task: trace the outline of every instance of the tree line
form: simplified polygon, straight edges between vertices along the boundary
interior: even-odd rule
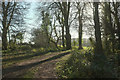
[[[104,53],[104,50],[108,52],[114,53],[115,51],[120,49],[120,33],[119,10],[119,2],[106,2],[102,3],[98,2],[89,2],[91,3],[83,2],[52,2],[48,3],[43,2],[45,3],[43,5],[47,4],[47,7],[41,8],[41,5],[38,5],[38,8],[36,12],[38,12],[38,18],[42,17],[42,19],[37,19],[40,21],[42,21],[42,24],[40,24],[40,30],[42,30],[37,32],[42,35],[44,31],[44,38],[46,35],[47,41],[47,42],[48,47],[50,43],[54,44],[58,49],[58,43],[60,39],[62,40],[62,44],[63,48],[68,50],[72,48],[71,45],[71,39],[70,28],[77,25],[78,27],[77,26],[79,41],[79,48],[77,49],[82,49],[82,39],[83,31],[84,27],[89,28],[90,28],[91,24],[93,28],[92,30],[94,31],[93,37],[90,38],[90,41],[94,43],[93,45],[95,50],[95,53],[100,54]],[[20,29],[20,25],[22,28],[25,23],[24,22],[24,18],[26,17],[22,16],[26,13],[26,7],[27,5],[20,2],[14,2],[16,1],[10,2],[6,2],[1,2],[1,20],[2,40],[2,50],[7,50],[8,48],[8,40],[9,38],[9,43],[11,39],[6,36],[10,34],[15,37],[16,36],[11,34],[14,33],[12,34],[19,33],[17,34],[23,33],[24,35],[25,30]],[[92,12],[89,16],[88,11],[90,8],[92,11]],[[33,36],[35,36],[35,30],[34,32],[33,30]],[[34,38],[32,41],[35,41],[35,37]],[[88,22],[88,24],[85,23]],[[44,39],[42,38],[41,38],[39,39]],[[18,30],[15,29],[17,28]],[[38,35],[37,33],[36,36]]]

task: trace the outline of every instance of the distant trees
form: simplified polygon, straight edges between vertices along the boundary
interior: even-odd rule
[[[25,33],[20,32],[16,34],[16,39],[18,39],[20,44],[22,44],[24,35],[23,34]]]
[[[45,11],[43,12],[49,12],[51,16],[55,17],[50,19],[55,19],[56,21],[55,25],[56,25],[55,27],[60,27],[61,29],[60,28],[62,36],[59,35],[59,36],[60,37],[56,36],[57,37],[56,41],[57,43],[59,39],[57,38],[62,38],[62,44],[64,49],[66,46],[66,49],[71,49],[71,39],[70,30],[70,26],[74,26],[70,24],[72,24],[72,21],[73,23],[75,19],[80,20],[78,21],[79,23],[79,32],[78,30],[79,34],[79,49],[82,49],[82,33],[83,21],[82,21],[84,17],[83,18],[84,11],[83,11],[85,7],[85,5],[83,2],[82,6],[79,2],[77,3],[72,3],[74,4],[77,6],[73,6],[72,4],[70,6],[70,2],[66,3],[68,2],[55,2],[51,3],[40,3],[46,5],[47,5],[47,7],[43,7],[41,8]],[[77,9],[77,11],[74,17],[74,14],[72,14],[72,12],[74,13],[75,11],[71,11],[70,13],[70,9],[72,10],[72,8],[73,8]],[[56,34],[56,32],[59,33],[59,30],[54,31],[56,30],[54,30],[55,28],[52,30],[53,35],[54,34]],[[42,11],[39,6],[39,12],[43,13],[42,12]],[[51,20],[52,25],[54,22],[54,20]],[[65,36],[65,41],[64,39]],[[53,43],[53,40],[52,41]]]
[[[32,37],[32,42],[34,42],[36,48],[37,47],[42,47],[47,48],[48,46],[48,38],[46,34],[47,33],[44,33],[39,27],[38,29],[34,29],[32,33],[33,39]]]
[[[58,47],[57,46],[59,41],[62,40],[62,44],[64,49],[65,47],[66,46],[66,49],[71,49],[71,37],[69,27],[71,26],[68,25],[68,21],[69,15],[68,15],[70,7],[70,3],[66,4],[68,3],[64,2],[66,3],[62,2],[58,3],[54,2],[56,3],[49,3],[51,4],[47,3],[42,3],[47,5],[46,9],[44,6],[43,10],[44,12],[48,13],[51,17],[51,24],[49,25],[50,31],[49,29],[50,33],[49,36],[50,34],[50,40],[49,38],[50,42],[51,42],[55,44],[58,49]],[[39,12],[42,12],[42,10],[39,9]],[[65,39],[63,38],[66,38],[66,45],[65,44]],[[66,32],[66,37],[64,33]],[[67,9],[67,13],[66,11]]]
[[[35,43],[36,47],[43,47],[48,48],[50,45],[50,37],[51,37],[50,33],[50,29],[51,23],[49,14],[43,10],[41,13],[42,21],[42,23],[39,28],[33,30],[32,35],[33,36],[32,41]]]
[[[57,15],[52,13],[53,16],[52,17],[51,14],[50,15],[49,11],[45,10],[47,11],[43,10],[42,9],[41,14],[38,15],[41,15],[42,19],[41,17],[42,21],[42,24],[39,25],[39,28],[35,29],[32,34],[35,34],[33,36],[33,40],[32,41],[36,43],[34,44],[39,46],[38,47],[52,48],[57,47],[55,48],[60,49],[58,47],[58,43],[61,37],[61,35],[60,35],[58,30],[56,26],[58,26],[56,24],[56,20],[57,20],[55,16],[54,18],[54,15]],[[40,18],[39,16],[39,18],[38,21]],[[36,34],[38,35],[35,35]]]
[[[46,38],[48,38],[47,41],[48,46],[49,46],[50,40],[49,41],[50,37],[50,31],[48,30],[50,30],[49,26],[51,26],[51,23],[49,14],[44,12],[43,10],[42,13],[42,19],[41,30],[44,31],[42,32],[46,34]]]
[[[13,34],[11,35],[11,39],[9,41],[9,49],[15,50],[17,48],[17,44],[19,44],[21,46],[22,43],[24,38],[24,33],[23,32],[19,32],[15,34]]]

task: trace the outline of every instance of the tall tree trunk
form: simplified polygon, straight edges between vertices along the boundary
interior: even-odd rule
[[[107,36],[108,32],[108,28],[107,25],[108,27],[107,14],[107,3],[105,3],[104,14],[104,21],[103,19],[104,27],[104,39],[105,37],[104,44],[105,42],[104,46],[105,50],[106,50],[110,49],[107,47],[109,46],[108,43],[108,39],[107,41],[108,34]]]
[[[65,24],[66,28],[65,26],[66,30],[66,48],[67,50],[71,49],[71,36],[69,31],[68,20],[68,19],[65,20]]]
[[[61,2],[63,3],[58,2],[60,8],[62,12],[62,14],[64,18],[64,24],[66,31],[66,37],[65,35],[66,41],[66,47],[67,51],[69,49],[71,49],[71,37],[68,23],[69,16],[70,6],[70,2],[66,3],[68,2]]]
[[[100,78],[104,76],[106,74],[104,70],[104,68],[106,61],[105,63],[106,59],[106,58],[103,52],[102,44],[101,37],[100,25],[99,21],[99,17],[98,13],[99,15],[98,10],[98,4],[100,3],[97,2],[95,2],[93,3],[94,7],[94,22],[95,26],[94,24],[95,34],[95,39],[96,43],[95,41],[95,47],[94,52],[93,61],[91,62],[92,74],[94,78],[99,78],[100,76]],[[93,70],[93,66],[99,67],[98,68],[94,68]]]
[[[115,5],[115,3],[113,3],[115,14],[114,13],[115,18],[115,22],[117,26],[117,30],[118,40],[118,48],[120,51],[120,45],[119,47],[120,43],[120,24],[118,16],[118,9],[119,3],[117,1]]]
[[[120,22],[118,21],[117,23],[118,29],[117,28],[118,39],[119,44],[118,42],[118,48],[120,51]]]
[[[105,36],[104,34],[105,42],[105,50],[107,50],[108,54],[110,52],[110,48],[112,49],[113,54],[114,52],[114,46],[115,42],[114,41],[115,37],[114,33],[115,35],[114,28],[112,23],[111,10],[110,3],[105,2],[107,3],[105,3],[104,16],[104,27],[105,25],[104,30]],[[110,35],[110,37],[109,37],[112,44],[112,46],[111,47],[110,46],[107,39],[108,35]]]
[[[2,32],[2,50],[7,50],[7,22],[6,24],[7,20],[7,8],[5,6],[5,2],[2,3],[3,13],[2,11],[3,15],[3,19],[2,23],[3,27]]]
[[[99,15],[98,10],[98,5],[99,3],[98,2],[94,2],[94,9],[95,7],[94,15],[94,19],[95,27],[94,25],[95,31],[95,37],[96,41],[95,46],[96,46],[95,50],[95,54],[103,54],[103,51],[101,38],[101,34],[99,21],[99,17],[98,13]]]
[[[10,30],[8,30],[8,34],[9,42],[9,47],[10,45]]]
[[[62,42],[63,48],[65,48],[64,37],[64,24],[62,27]]]
[[[2,50],[7,50],[7,44],[8,46],[7,41],[7,29],[4,29],[2,35]]]
[[[82,46],[82,20],[80,14],[80,9],[78,9],[79,17],[78,16],[79,20],[79,33],[78,31],[79,35],[78,33],[79,37],[79,48],[77,49],[83,49]]]
[[[67,6],[67,2],[64,2],[64,6],[65,10],[64,8],[65,13],[64,16],[64,20],[66,31],[66,48],[67,50],[71,49],[71,37],[68,23],[69,15],[70,6],[70,2],[69,1]]]
[[[115,37],[114,33],[115,35],[114,28],[112,25],[113,21],[112,23],[111,11],[110,8],[111,10],[110,4],[109,2],[108,6],[108,10],[107,14],[108,12],[109,24],[109,29],[111,30],[109,30],[111,34],[111,38],[112,46],[112,51],[114,54],[114,48],[115,40],[114,42],[115,38]]]
[[[120,50],[120,23],[119,22],[117,23],[118,27],[118,32],[117,30],[118,38],[118,43],[119,41],[118,45],[118,49]]]
[[[3,26],[2,33],[3,31],[2,36],[2,50],[7,50],[7,45],[8,47],[7,40],[7,33],[9,32],[7,32],[9,28],[13,15],[15,9],[16,3],[17,2],[14,2],[14,6],[13,6],[11,14],[9,14],[9,16],[8,15],[9,11],[8,8],[10,8],[10,2],[9,2],[5,4],[5,2],[2,2],[2,15],[3,13],[2,19],[3,17],[2,26]],[[7,20],[8,18],[6,17],[10,17],[9,18],[9,20]],[[7,5],[6,6],[6,4],[7,4]]]

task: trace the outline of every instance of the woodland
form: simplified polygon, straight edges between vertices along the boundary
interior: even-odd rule
[[[115,78],[120,79],[120,2],[67,2],[69,1],[63,2],[33,2],[35,3],[29,2],[17,2],[14,0],[11,1],[7,0],[3,2],[0,0],[0,38],[1,36],[0,42],[1,42],[0,46],[1,50],[0,51],[2,63],[2,78],[41,78],[63,78],[67,79],[72,78]],[[33,16],[32,13],[34,14],[34,18],[30,19],[26,16]],[[30,6],[34,6],[34,10],[31,10]],[[30,20],[35,20],[31,23]],[[30,31],[26,30],[30,29]],[[29,38],[26,37],[29,36]]]

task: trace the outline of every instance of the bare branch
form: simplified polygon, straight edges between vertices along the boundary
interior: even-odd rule
[[[9,21],[7,25],[7,29],[9,27],[12,19],[15,8],[16,4],[16,2],[14,2],[14,6],[11,14],[10,17]]]

